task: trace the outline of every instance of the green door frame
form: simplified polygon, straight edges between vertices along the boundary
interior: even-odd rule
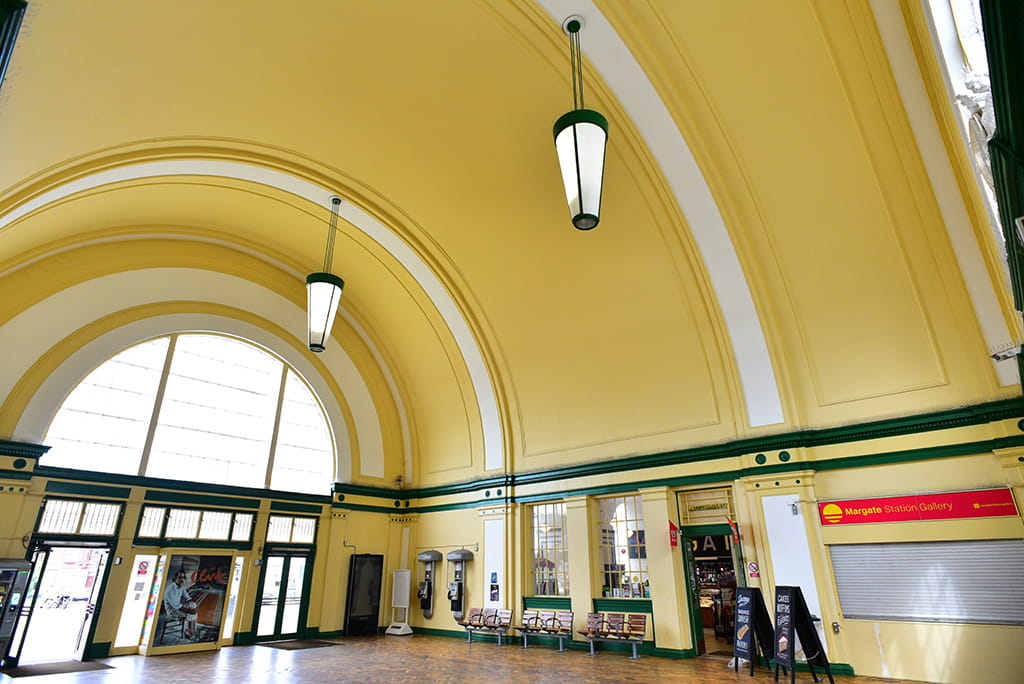
[[[265,550],[261,565],[256,602],[251,626],[253,638],[256,642],[277,640],[285,638],[302,638],[306,635],[312,573],[315,552],[313,548],[279,548],[269,547]],[[271,556],[283,557],[287,559],[283,566],[273,633],[272,635],[258,635],[260,615],[263,609],[262,599],[264,592],[267,562]],[[281,630],[285,602],[282,595],[287,591],[287,583],[292,565],[292,558],[301,557],[306,559],[302,582],[302,599],[300,605],[296,632],[283,634]]]
[[[693,551],[687,540],[698,537],[711,536],[732,535],[733,531],[729,523],[713,524],[681,526],[679,530],[686,576],[685,582],[689,599],[691,640],[694,645],[694,651],[698,650],[698,642],[703,640],[703,626],[701,613],[699,605],[699,587],[696,580],[696,563]],[[737,586],[745,586],[745,577],[742,571],[743,567],[742,552],[739,542],[734,542],[731,546],[735,572],[737,579]]]

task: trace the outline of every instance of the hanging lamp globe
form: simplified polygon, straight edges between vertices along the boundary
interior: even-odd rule
[[[582,61],[579,38],[579,33],[583,25],[579,16],[568,17],[562,26],[570,38],[570,57],[572,72],[574,109],[558,118],[553,127],[554,140],[572,223],[578,230],[590,230],[597,226],[600,220],[600,215],[606,147],[608,135],[608,121],[600,112],[585,108],[583,96]]]
[[[562,115],[554,124],[554,139],[572,223],[578,230],[589,230],[599,225],[600,213],[608,123],[605,117],[597,111],[586,109],[577,109]]]
[[[328,235],[322,271],[310,274],[306,277],[308,328],[308,346],[311,351],[319,353],[326,349],[326,343],[330,335],[344,286],[344,280],[329,272],[333,261],[333,252],[337,229],[338,212],[342,199],[337,196],[331,196],[332,205],[328,231]]]
[[[327,339],[330,335],[333,323],[340,301],[344,285],[343,279],[330,273],[324,272],[311,273],[306,277],[308,322],[308,346],[311,351],[319,353],[325,351]]]

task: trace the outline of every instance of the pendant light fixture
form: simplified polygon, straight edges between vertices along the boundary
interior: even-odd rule
[[[329,272],[332,264],[338,213],[342,198],[331,196],[332,205],[326,251],[322,271],[307,276],[308,344],[310,350],[314,352],[323,352],[331,331],[344,286],[343,280]]]
[[[558,118],[553,129],[555,144],[573,226],[580,230],[589,230],[597,226],[599,220],[608,126],[606,118],[598,112],[584,108],[582,65],[579,34],[583,26],[582,19],[571,15],[562,26],[569,36],[574,109]]]

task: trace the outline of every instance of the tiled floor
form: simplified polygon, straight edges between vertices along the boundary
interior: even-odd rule
[[[285,650],[260,646],[229,647],[215,652],[147,657],[129,656],[105,659],[114,669],[17,679],[0,676],[0,682],[26,684],[135,684],[140,683],[169,684],[184,683],[207,684],[283,684],[345,682],[401,684],[443,682],[448,683],[611,684],[623,682],[658,683],[687,682],[765,684],[775,681],[772,673],[760,667],[753,678],[745,670],[735,674],[724,658],[669,659],[647,656],[632,661],[622,652],[604,652],[592,657],[586,651],[572,650],[560,653],[547,646],[532,646],[524,651],[516,641],[499,647],[491,641],[468,644],[460,639],[416,634],[404,637],[378,636],[333,639],[337,646],[299,650]],[[873,684],[896,681],[864,677],[836,676],[836,684]],[[797,673],[797,682],[813,683],[809,673]]]

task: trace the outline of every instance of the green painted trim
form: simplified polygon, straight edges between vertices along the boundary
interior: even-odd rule
[[[687,659],[697,657],[696,649],[673,649],[654,647],[650,652],[651,656],[678,659]]]
[[[6,440],[0,440],[0,455],[30,458],[37,459],[50,450],[49,446]]]
[[[732,531],[730,526],[726,523],[722,524],[710,524],[681,526],[679,529],[680,536],[694,537],[699,536],[708,536],[729,535]]]
[[[459,638],[465,641],[466,639],[466,635],[465,631],[459,631],[431,628],[419,627],[414,627],[414,632],[436,636]]]
[[[850,665],[845,663],[831,663],[830,661],[829,666],[833,675],[855,676],[854,668]],[[810,672],[810,669],[806,662],[797,661],[794,665],[793,669],[799,672]],[[824,668],[816,665],[815,672],[820,676],[824,675]],[[774,665],[770,668],[774,671]]]
[[[308,636],[304,638],[317,639],[326,639],[343,637],[345,633],[343,629],[330,630],[325,632],[320,631],[318,627],[308,627],[306,631]]]
[[[347,501],[342,503],[335,503],[330,507],[334,510],[348,510],[370,512],[392,514],[390,513],[422,512],[422,509],[404,508],[390,508],[379,506],[375,506],[356,504],[349,504]],[[442,508],[438,510],[448,510]]]
[[[272,501],[271,503],[270,510],[276,512],[289,512],[308,513],[318,515],[322,514],[324,508],[320,505],[316,505],[290,502]]]
[[[532,596],[522,596],[523,609],[566,610],[572,610],[572,602],[570,597]]]
[[[612,598],[595,598],[592,599],[594,612],[612,612],[635,613],[653,613],[652,603],[652,599]]]
[[[0,477],[7,479],[12,479],[25,481],[29,481],[34,477],[34,473],[30,471],[18,471],[14,470],[0,469]]]
[[[112,644],[111,642],[97,642],[88,644],[84,654],[83,660],[90,660],[109,657]]]
[[[111,498],[128,499],[131,494],[131,489],[122,487],[113,487],[101,485],[87,484],[72,482],[66,482],[55,480],[51,480],[46,483],[45,491],[48,493],[106,497]]]
[[[251,632],[236,632],[233,637],[233,645],[251,645],[255,643],[255,633],[250,631]]]
[[[199,492],[237,497],[299,501],[314,504],[326,505],[330,503],[330,496],[307,494],[277,490],[245,487],[201,482],[195,482],[101,472],[49,466],[37,466],[34,475],[42,477],[143,487],[154,490],[166,490],[192,493]]]
[[[43,534],[33,533],[31,537],[29,547],[31,548],[38,543],[44,545],[48,542],[73,542],[85,545],[91,545],[100,544],[114,550],[118,539],[116,535],[105,536],[97,535],[57,534]]]
[[[170,491],[147,490],[144,497],[145,502],[177,503],[238,508],[253,510],[260,508],[261,500],[254,499],[225,497]]]
[[[239,541],[217,540],[182,539],[168,538],[144,538],[134,537],[133,548],[143,548],[164,549],[168,548],[199,549],[252,550],[252,540],[243,542]]]

